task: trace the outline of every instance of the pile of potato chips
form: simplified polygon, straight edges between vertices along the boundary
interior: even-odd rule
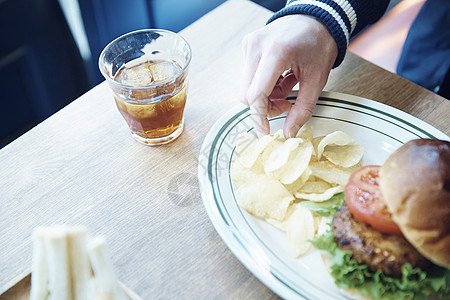
[[[329,221],[299,203],[303,201],[323,202],[329,199],[334,195],[343,191],[350,175],[359,165],[365,149],[360,145],[354,144],[354,140],[347,134],[341,131],[336,131],[324,136],[313,137],[313,127],[307,123],[299,131],[295,138],[286,139],[281,130],[272,135],[267,135],[260,138],[246,132],[239,134],[236,150],[236,158],[232,164],[230,174],[237,189],[236,196],[238,205],[254,216],[262,218],[278,228],[286,232],[290,250],[295,257],[299,257],[308,253],[314,248],[308,241],[314,238],[318,233],[319,229]]]

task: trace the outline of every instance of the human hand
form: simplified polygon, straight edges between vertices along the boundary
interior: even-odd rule
[[[337,44],[326,27],[318,19],[305,15],[288,15],[275,20],[266,26],[246,36],[242,43],[244,59],[243,75],[240,92],[241,102],[249,106],[253,122],[258,136],[268,134],[270,129],[267,117],[273,117],[289,110],[284,127],[284,136],[289,137],[295,137],[301,126],[310,119],[317,100],[328,79],[329,73],[333,66],[338,53]],[[285,99],[297,83],[299,83],[299,93],[293,106]]]

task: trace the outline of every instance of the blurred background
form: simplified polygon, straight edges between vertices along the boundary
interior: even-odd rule
[[[144,28],[160,28],[178,32],[226,0],[131,0],[127,1],[121,0],[0,0],[0,92],[1,98],[0,121],[0,148],[7,144],[93,87],[104,80],[98,69],[97,62],[101,50],[113,39],[127,32]],[[276,11],[284,6],[286,0],[252,0],[272,11]],[[355,52],[360,51],[359,55],[364,55],[362,48],[354,47]],[[392,0],[390,8],[401,0]],[[365,46],[364,41],[358,45]]]
[[[208,12],[224,2],[225,0],[106,0],[0,0],[0,92],[1,98],[0,121],[0,148],[7,144],[93,87],[104,80],[98,69],[97,62],[101,50],[113,39],[130,31],[146,28],[160,28],[178,32]],[[259,4],[274,11],[284,6],[285,0],[254,0]]]

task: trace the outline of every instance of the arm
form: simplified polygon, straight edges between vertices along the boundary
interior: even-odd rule
[[[289,0],[284,8],[276,13],[269,19],[268,23],[286,15],[299,14],[307,15],[315,17],[325,25],[336,42],[338,49],[338,56],[333,67],[337,67],[343,60],[349,40],[369,24],[371,24],[378,20],[384,13],[390,0],[299,0]]]

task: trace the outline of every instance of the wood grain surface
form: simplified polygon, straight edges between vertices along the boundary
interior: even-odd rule
[[[203,140],[211,126],[223,113],[237,104],[236,94],[241,70],[241,40],[248,33],[263,26],[272,13],[252,2],[235,0],[226,2],[181,32],[192,46],[193,58],[190,73],[190,87],[185,115],[185,131],[175,142],[164,146],[148,147],[134,141],[113,100],[111,93],[105,81],[4,148],[0,152],[0,295],[21,280],[30,272],[32,247],[30,236],[35,226],[57,224],[86,225],[93,235],[106,235],[111,255],[120,281],[144,299],[194,299],[203,298],[226,299],[275,299],[279,298],[256,278],[233,256],[214,229],[202,205],[197,177],[198,159]],[[449,120],[450,102],[412,83],[348,53],[342,66],[332,71],[326,90],[347,93],[383,102],[413,115],[427,122],[449,135],[450,131]]]
[[[13,285],[12,287],[2,294],[0,294],[0,300],[30,300],[31,278],[31,274],[29,274],[18,282]],[[143,300],[142,298],[123,284],[119,282],[119,284],[126,294],[129,300]],[[85,300],[90,300],[89,298]]]

